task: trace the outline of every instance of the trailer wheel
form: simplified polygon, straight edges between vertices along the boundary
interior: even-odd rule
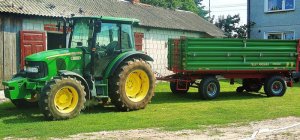
[[[73,118],[80,114],[81,110],[84,109],[84,104],[86,100],[85,98],[86,94],[84,87],[79,80],[74,79],[76,78],[64,77],[59,77],[53,79],[46,84],[42,90],[39,101],[39,105],[40,109],[46,118],[50,120],[60,120]]]
[[[183,94],[187,94],[190,87],[190,83],[183,82],[179,82],[178,81],[174,82],[170,82],[170,88],[173,94],[177,94],[181,95]],[[178,85],[180,89],[181,88],[185,90],[178,90],[177,88],[177,84]]]
[[[220,93],[220,84],[218,80],[214,77],[210,76],[212,77],[206,77],[202,79],[199,86],[198,91],[200,95],[200,97],[206,100],[211,100],[216,98]]]
[[[260,79],[243,79],[243,88],[248,92],[259,92],[261,89],[263,84],[262,84]]]
[[[276,96],[283,96],[285,94],[286,90],[287,89],[286,84],[284,80],[281,76],[273,76],[273,77],[266,79],[265,85],[264,86],[264,90],[267,95],[267,96],[271,97]]]
[[[109,95],[111,99],[111,102],[115,105],[118,110],[122,111],[126,111],[137,110],[145,108],[151,100],[154,95],[155,80],[154,75],[151,68],[149,64],[142,60],[132,59],[134,60],[130,60],[124,61],[118,68],[112,76],[109,85]]]

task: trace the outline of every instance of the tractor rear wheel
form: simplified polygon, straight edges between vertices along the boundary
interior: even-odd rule
[[[116,107],[118,109],[122,111],[126,111],[142,109],[146,107],[146,106],[151,100],[154,94],[155,80],[154,75],[149,64],[142,60],[133,59],[122,62],[122,63],[115,72],[111,78],[109,85],[109,94],[111,101]]]
[[[47,83],[44,87],[40,96],[39,102],[39,106],[42,112],[47,119],[52,120],[60,120],[73,118],[80,114],[81,111],[84,107],[86,93],[83,86],[80,81],[70,77],[59,77],[53,79]]]

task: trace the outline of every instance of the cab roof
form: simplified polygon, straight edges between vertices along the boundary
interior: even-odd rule
[[[76,19],[100,19],[104,22],[109,22],[122,23],[137,24],[139,24],[140,21],[138,19],[130,18],[121,18],[117,17],[101,16],[75,16],[71,18]]]

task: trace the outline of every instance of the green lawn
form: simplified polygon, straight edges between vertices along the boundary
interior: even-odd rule
[[[6,103],[0,104],[0,139],[6,137],[36,137],[40,138],[57,137],[62,137],[74,134],[107,130],[124,130],[131,129],[154,128],[161,128],[165,130],[199,129],[203,129],[207,125],[225,125],[229,123],[239,123],[290,116],[300,116],[300,84],[293,88],[289,88],[287,94],[283,97],[273,98],[269,98],[262,94],[254,94],[246,93],[238,94],[234,92],[238,84],[232,86],[227,82],[221,82],[221,94],[219,98],[213,101],[204,101],[197,98],[197,93],[195,89],[191,90],[190,94],[182,96],[173,95],[170,91],[167,83],[162,83],[157,86],[155,96],[152,101],[145,110],[129,112],[119,112],[113,107],[99,107],[88,108],[77,118],[65,121],[45,121],[38,109],[33,109],[21,110],[17,109],[10,103]]]

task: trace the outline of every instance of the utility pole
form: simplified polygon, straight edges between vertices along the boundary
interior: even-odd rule
[[[209,0],[209,18],[211,18],[211,0]]]

